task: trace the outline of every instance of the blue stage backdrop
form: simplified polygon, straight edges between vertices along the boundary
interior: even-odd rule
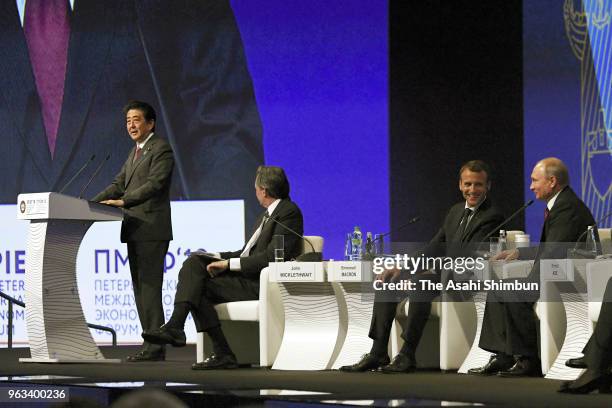
[[[306,234],[321,235],[325,238],[325,256],[337,259],[343,255],[343,233],[351,231],[354,225],[361,225],[362,231],[385,232],[389,227],[388,121],[388,90],[387,2],[383,0],[333,1],[313,0],[289,3],[279,0],[260,2],[234,0],[232,4],[241,32],[264,129],[264,147],[266,163],[285,167],[292,184],[291,197],[303,208]]]
[[[571,186],[590,208],[597,220],[612,210],[612,103],[611,99],[612,45],[612,0],[543,0],[524,2],[524,101],[525,175],[529,176],[533,166],[539,159],[549,156],[557,156],[567,163],[570,171]],[[532,235],[532,239],[539,239],[543,215],[544,203],[538,203],[527,211],[526,219],[527,229]],[[526,200],[533,197],[526,179],[525,190]],[[608,218],[600,227],[611,227],[612,219]]]

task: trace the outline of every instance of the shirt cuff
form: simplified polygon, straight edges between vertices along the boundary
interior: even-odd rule
[[[241,271],[241,269],[240,258],[230,258],[229,267],[231,272],[232,271]]]

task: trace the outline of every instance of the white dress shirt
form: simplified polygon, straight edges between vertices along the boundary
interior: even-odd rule
[[[257,241],[266,222],[266,218],[265,216],[261,223],[257,229],[251,237],[245,246],[239,257],[245,257],[249,255],[250,251]],[[240,258],[231,258],[229,263],[230,271],[241,271]],[[276,208],[281,200],[277,199],[267,207],[267,212],[269,217],[272,216]]]

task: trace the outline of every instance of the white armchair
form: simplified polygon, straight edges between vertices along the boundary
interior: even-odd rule
[[[588,305],[588,315],[593,327],[598,320],[601,308],[603,296],[608,280],[612,278],[612,260],[603,260],[595,262],[591,262],[587,264],[587,288],[589,304]]]
[[[603,254],[612,254],[612,229],[610,228],[606,228],[602,229],[599,229],[598,231],[600,239]]]
[[[248,336],[248,331],[254,323],[259,323],[259,366],[271,366],[276,358],[281,342],[284,329],[284,317],[280,292],[277,283],[268,281],[269,268],[265,267],[260,274],[260,287],[259,300],[242,301],[222,303],[214,306],[224,327],[228,322],[244,322],[245,330],[237,329]],[[206,352],[205,350],[204,333],[197,333],[196,361],[200,362],[204,360]],[[316,252],[322,252],[324,240],[319,236],[305,236],[311,242]],[[313,251],[310,246],[302,240],[300,254]],[[227,338],[231,342],[231,335]]]

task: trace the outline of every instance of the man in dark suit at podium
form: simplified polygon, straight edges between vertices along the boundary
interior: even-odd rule
[[[123,135],[123,124],[115,120],[117,108],[132,98],[146,101],[157,107],[156,129],[172,144],[175,156],[171,198],[176,199],[245,199],[247,224],[255,220],[260,208],[251,193],[252,175],[263,160],[262,128],[242,41],[229,0],[190,0],[178,1],[138,0],[48,0],[40,1],[0,1],[0,132],[3,141],[0,156],[0,203],[15,203],[18,193],[59,191],[93,153],[103,157],[110,153],[111,157],[89,187],[88,192],[99,192],[114,177],[132,147]],[[82,181],[73,183],[65,190],[66,194],[77,196],[88,177],[84,173]]]
[[[186,341],[184,327],[187,316],[191,311],[198,332],[206,331],[213,344],[213,354],[202,362],[194,364],[192,368],[198,370],[237,368],[237,361],[223,333],[218,316],[214,308],[215,304],[233,301],[254,300],[259,298],[259,277],[261,270],[274,260],[274,246],[272,242],[273,235],[282,235],[284,239],[284,252],[286,261],[299,255],[301,238],[279,224],[280,222],[299,234],[303,235],[303,220],[300,208],[289,199],[289,183],[282,168],[270,166],[260,166],[257,171],[255,181],[255,192],[258,201],[266,210],[255,223],[252,235],[241,250],[214,254],[210,253],[194,253],[183,264],[179,273],[173,313],[169,321],[158,329],[143,333],[143,338],[151,343],[168,344],[178,347],[184,346]]]
[[[174,163],[173,151],[167,142],[154,133],[155,129],[156,113],[150,105],[144,102],[132,101],[124,109],[129,136],[135,144],[123,166],[111,185],[92,199],[92,200],[124,209],[124,218],[121,231],[121,242],[127,243],[128,256],[135,300],[141,325],[143,330],[150,330],[164,323],[162,300],[162,288],[165,257],[172,235],[170,200],[170,187]],[[132,356],[128,356],[127,362],[165,360],[165,350],[163,346],[149,344],[145,342],[142,349]]]
[[[416,367],[415,353],[430,313],[432,299],[440,293],[429,292],[389,294],[378,290],[375,295],[374,307],[369,336],[374,340],[371,351],[363,356],[361,360],[352,365],[342,366],[339,370],[349,372],[360,372],[379,368],[385,373],[397,373],[414,371]],[[451,207],[440,229],[423,252],[427,256],[436,256],[443,252],[448,253],[458,250],[468,250],[468,243],[479,243],[491,229],[503,222],[503,216],[499,210],[493,206],[487,194],[491,187],[491,171],[487,164],[479,160],[473,160],[463,165],[459,172],[459,188],[465,200]],[[407,296],[410,300],[406,327],[401,335],[405,343],[396,357],[390,362],[387,350],[389,338],[398,303]],[[401,272],[395,269],[383,272],[378,278],[384,281],[398,280]],[[412,275],[410,279],[439,279],[436,274],[424,274],[418,276]]]

